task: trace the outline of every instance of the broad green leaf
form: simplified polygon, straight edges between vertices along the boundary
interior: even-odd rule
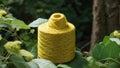
[[[118,58],[120,57],[120,46],[116,45],[118,44],[114,42],[110,42],[112,43],[107,44],[104,49],[108,58],[115,58],[113,59]]]
[[[27,62],[28,67],[31,68],[41,68],[38,66],[39,65],[33,62]]]
[[[10,58],[11,62],[18,68],[29,68],[26,63],[22,56],[18,55],[20,56],[16,55],[12,55]]]
[[[87,60],[86,60],[82,57],[80,52],[78,51],[76,51],[76,53],[75,58],[71,61],[67,63],[66,64],[72,68],[79,68],[77,67],[81,68],[88,68],[87,65],[88,67],[88,63]]]
[[[114,62],[110,62],[109,64],[108,62],[108,68],[120,68],[120,65]]]
[[[120,44],[120,39],[116,38],[110,38],[111,41],[116,42],[119,46]]]
[[[9,24],[5,23],[0,23],[0,27],[12,28],[11,27]]]
[[[11,23],[12,28],[25,29],[29,29],[31,28],[22,21],[20,20],[15,19],[17,20],[13,20]]]
[[[11,18],[4,18],[5,25],[6,24],[7,24],[12,27],[11,24],[12,21],[17,19]]]
[[[34,59],[30,62],[32,62],[36,63],[39,67],[40,68],[57,68],[56,65],[54,65],[51,61],[44,59]]]
[[[109,43],[105,45],[106,44],[100,43],[102,44],[96,44],[94,48],[93,47],[92,55],[95,59],[100,60],[108,58],[115,58],[113,59],[118,58],[120,57],[120,46],[119,46],[114,42],[109,42]]]
[[[9,18],[15,18],[11,15],[13,14],[8,14],[4,17]]]
[[[96,60],[100,60],[106,58],[107,58],[106,51],[105,53],[104,46],[105,48],[104,44],[100,43],[102,44],[96,44],[93,49],[92,54],[93,58],[98,59]]]
[[[18,68],[40,68],[38,64],[32,61],[28,62],[25,62],[25,61],[22,56],[18,55],[12,55],[12,57],[10,59],[13,64]]]
[[[47,22],[47,19],[39,18],[28,25],[31,27],[37,27],[41,24]]]
[[[0,27],[5,27],[11,29],[12,25],[11,27],[11,22],[15,19],[13,18],[2,18],[2,20],[0,19],[1,20]]]
[[[109,39],[110,37],[109,36],[105,36],[103,40],[104,45],[105,44],[109,43]]]
[[[113,32],[109,35],[111,38],[115,37],[113,33]]]

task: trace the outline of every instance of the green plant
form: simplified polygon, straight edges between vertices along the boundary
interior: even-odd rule
[[[36,59],[37,57],[37,41],[35,31],[37,30],[33,29],[33,27],[37,27],[37,25],[40,25],[42,23],[47,21],[47,19],[44,19],[40,18],[34,21],[30,24],[29,25],[29,26],[25,24],[22,20],[16,19],[16,18],[12,16],[12,14],[2,9],[0,10],[4,13],[2,13],[0,19],[0,61],[1,59],[0,64],[0,68],[12,68],[10,67],[15,68],[49,68],[47,67],[52,68],[65,68],[66,66],[70,67],[75,68],[80,65],[81,67],[82,68],[88,64],[88,62],[83,58],[82,57],[80,51],[76,51],[76,58],[70,62],[63,64],[56,64],[56,65],[51,62],[48,60]],[[44,64],[45,63],[47,64]]]
[[[36,46],[35,47],[36,43],[36,42],[35,38],[33,42],[33,39],[28,39],[31,37],[28,35],[33,34],[34,36],[34,32],[33,29],[29,29],[31,28],[27,25],[21,20],[17,19],[14,17],[13,17],[11,13],[9,13],[6,11],[2,9],[0,9],[0,68],[3,67],[1,68],[11,67],[11,65],[16,68],[17,67],[16,62],[17,61],[19,61],[20,64],[21,62],[21,61],[25,63],[25,61],[29,61],[33,59],[33,57],[32,53],[35,55],[36,53],[36,52],[32,50],[34,49],[35,51]],[[32,45],[30,47],[30,44],[34,44]],[[29,42],[29,43],[26,42],[30,41]],[[22,32],[25,31],[27,32]],[[32,52],[31,54],[30,52],[31,52]],[[33,32],[30,32],[31,31]],[[30,33],[27,33],[28,32]],[[24,50],[25,49],[27,50]],[[15,59],[16,57],[16,60]]]
[[[95,45],[94,49],[93,47],[92,56],[92,60],[90,60],[90,63],[93,68],[94,64],[96,67],[96,64],[98,68],[104,67],[105,68],[119,68],[120,66],[120,59],[119,61],[120,57],[120,32],[116,30],[115,32],[114,30],[114,32],[109,35],[111,36],[105,36],[102,42],[99,43]],[[92,65],[91,63],[92,61]]]
[[[55,64],[48,60],[37,58],[37,39],[36,30],[35,28],[39,25],[47,21],[47,19],[39,18],[28,25],[25,24],[22,20],[16,19],[16,18],[12,16],[12,14],[2,9],[0,11],[0,68],[119,68],[120,66],[120,32],[116,30],[108,36],[105,36],[103,40],[103,41],[99,42],[101,43],[96,44],[94,48],[93,47],[92,55],[88,57],[83,57],[81,52],[80,49],[77,48],[75,52],[76,53],[75,57],[72,61],[62,64]]]
[[[76,40],[77,46],[82,48],[82,50],[88,50],[88,48],[81,47],[87,43],[88,43],[88,47],[89,45],[91,33],[90,35],[91,32],[92,18],[92,0],[70,0],[72,1],[64,0],[56,0],[58,1],[54,0],[0,0],[0,4],[2,4],[8,7],[9,11],[13,13],[13,17],[14,15],[15,17],[24,21],[28,24],[32,21],[40,17],[41,18],[46,18],[48,19],[51,14],[56,12],[60,12],[66,15],[67,19],[76,26],[76,34],[77,32],[76,37],[77,35]]]

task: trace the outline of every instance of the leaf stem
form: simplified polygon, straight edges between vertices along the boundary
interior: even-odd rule
[[[107,61],[105,60],[109,61],[112,61],[118,64],[120,64],[120,62],[112,58],[107,58],[105,59],[101,59]]]
[[[8,53],[5,58],[3,62],[5,63],[9,58],[11,54],[9,53]]]

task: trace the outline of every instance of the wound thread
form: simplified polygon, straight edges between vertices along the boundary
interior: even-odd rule
[[[48,21],[48,22],[41,24],[38,28],[38,57],[42,58],[47,59],[55,63],[63,63],[71,61],[74,58],[75,54],[75,29],[74,25],[70,24],[72,23],[67,22],[66,18],[63,14],[59,13],[56,13],[52,14]]]

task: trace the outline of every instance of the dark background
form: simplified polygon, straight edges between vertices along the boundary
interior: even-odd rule
[[[74,24],[76,28],[76,43],[77,47],[78,47],[82,50],[89,50],[90,43],[91,37],[92,20],[92,0],[2,0],[1,2],[0,0],[0,5],[3,6],[3,5],[9,9],[9,12],[13,14],[13,16],[24,21],[27,25],[28,24],[37,19],[38,18],[43,18],[48,19],[52,13],[59,12],[63,13],[67,17],[68,21]]]

